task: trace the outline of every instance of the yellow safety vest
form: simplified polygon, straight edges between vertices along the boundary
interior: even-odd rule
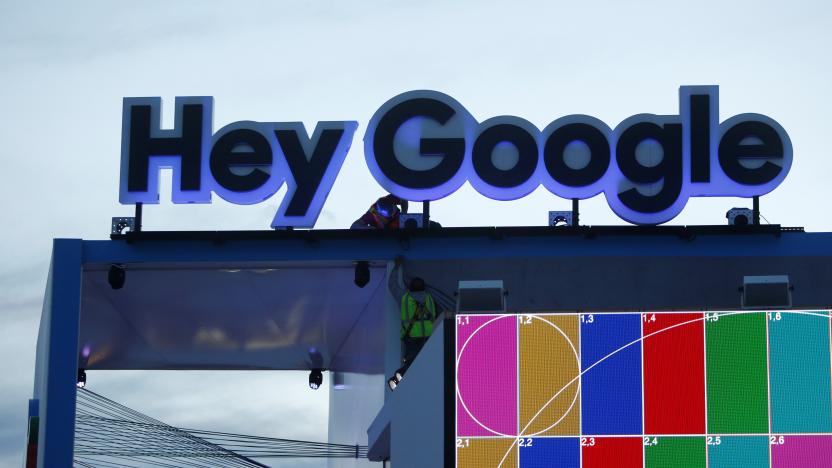
[[[434,301],[431,295],[426,293],[424,300],[424,305],[420,304],[413,298],[408,291],[403,296],[401,302],[401,318],[402,324],[401,333],[401,337],[405,338],[406,333],[410,338],[426,338],[431,335],[433,327],[433,322],[436,317],[436,310]]]

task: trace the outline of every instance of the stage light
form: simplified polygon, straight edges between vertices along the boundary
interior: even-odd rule
[[[741,304],[743,309],[786,309],[792,306],[792,288],[788,275],[772,275],[768,276],[743,276],[743,285],[740,289],[741,293]]]
[[[549,227],[567,226],[571,226],[573,218],[573,212],[569,211],[549,211]]]
[[[753,224],[753,210],[745,208],[733,208],[726,213],[726,217],[729,225],[739,226],[743,226]]]
[[[323,379],[322,370],[320,369],[313,369],[309,375],[309,387],[314,390],[319,389],[322,384]]]
[[[365,287],[369,283],[370,275],[369,262],[365,261],[356,262],[355,269],[354,281],[355,285],[361,288]]]
[[[124,286],[126,278],[126,270],[124,265],[111,264],[108,271],[108,282],[112,289],[120,289]]]
[[[82,367],[78,369],[77,380],[77,384],[76,384],[78,388],[84,388],[86,384],[87,379],[85,371]]]
[[[412,229],[417,229],[423,227],[424,215],[421,213],[411,213],[407,214],[401,214],[399,221],[400,227],[411,230]]]
[[[111,234],[116,235],[122,235],[127,231],[131,232],[135,230],[135,217],[113,217],[111,223]]]
[[[487,280],[483,281],[459,281],[458,285],[457,304],[457,313],[505,313],[506,307],[505,298],[506,294],[502,280]]]
[[[391,377],[388,381],[388,385],[391,391],[396,389],[398,382],[396,378],[395,377]]]

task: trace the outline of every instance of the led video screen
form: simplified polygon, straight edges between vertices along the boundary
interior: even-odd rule
[[[759,311],[465,315],[456,316],[456,467],[461,468],[510,467],[616,468],[832,467],[832,394],[830,390],[830,310]]]

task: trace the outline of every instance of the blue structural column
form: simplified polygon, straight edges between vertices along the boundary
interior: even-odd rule
[[[39,403],[38,467],[59,468],[72,466],[73,456],[80,314],[82,258],[82,240],[56,239],[53,243],[52,260],[45,293],[38,344],[38,364],[35,393]]]

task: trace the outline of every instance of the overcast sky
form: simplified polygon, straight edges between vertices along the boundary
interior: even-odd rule
[[[594,115],[612,126],[634,113],[678,113],[678,86],[688,84],[720,84],[721,120],[741,112],[760,112],[780,122],[794,142],[794,166],[782,186],[762,199],[762,213],[770,222],[824,232],[832,229],[828,203],[832,195],[832,153],[829,146],[832,20],[827,1],[657,1],[511,2],[501,1],[441,2],[324,1],[215,2],[199,1],[0,2],[0,226],[0,357],[0,465],[17,466],[23,457],[26,401],[31,395],[35,342],[52,238],[105,239],[112,216],[130,216],[133,210],[117,204],[122,96],[163,96],[166,123],[172,124],[173,98],[178,95],[215,95],[214,129],[237,120],[302,121],[311,129],[318,120],[357,120],[360,125],[351,150],[316,227],[346,228],[382,191],[365,166],[361,143],[368,118],[388,98],[411,89],[436,89],[457,98],[478,120],[504,114],[522,116],[541,128],[559,116],[577,113]],[[173,424],[309,439],[325,436],[301,415],[326,416],[326,392],[298,392],[289,400],[275,396],[278,388],[303,388],[305,375],[235,374],[251,386],[231,405],[225,397],[236,384],[225,374],[177,374],[110,373],[91,373],[91,388]],[[545,224],[548,210],[568,209],[570,204],[541,188],[519,202],[491,202],[467,187],[432,205],[433,218],[448,226]],[[162,204],[145,209],[145,229],[267,229],[284,191],[262,204],[242,207],[220,202],[203,206],[174,206],[169,203],[169,177],[164,177]],[[751,203],[736,199],[693,199],[672,224],[723,224],[726,209]],[[602,197],[582,203],[581,221],[587,224],[620,224]]]

